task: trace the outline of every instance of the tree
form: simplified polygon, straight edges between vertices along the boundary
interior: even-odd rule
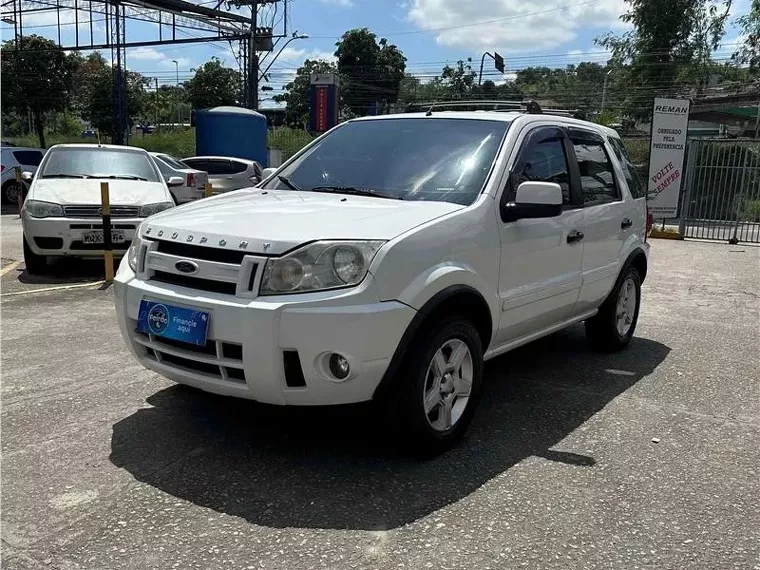
[[[335,64],[324,60],[307,60],[298,68],[295,79],[284,87],[286,93],[274,95],[273,100],[279,103],[286,103],[286,123],[302,126],[308,123],[310,109],[309,92],[311,73],[337,73],[337,68]]]
[[[116,131],[117,102],[114,93],[114,70],[99,53],[92,53],[80,65],[77,74],[77,88],[74,100],[77,108],[83,119],[89,121],[91,125],[103,134],[113,135]],[[131,71],[123,71],[125,85],[126,107],[128,126],[133,126],[134,118],[143,116],[146,108],[146,87],[149,81],[139,73]]]
[[[353,114],[361,116],[369,114],[379,105],[384,108],[397,101],[401,84],[405,77],[406,59],[402,52],[394,45],[390,44],[383,38],[377,43],[377,36],[366,28],[348,30],[336,44],[335,55],[338,59],[337,69],[344,79],[341,89],[345,105]]]
[[[621,17],[622,21],[633,26],[632,30],[619,36],[609,34],[594,41],[612,52],[612,61],[617,66],[627,66],[626,81],[631,87],[623,101],[628,114],[638,118],[647,118],[651,112],[651,99],[657,95],[677,95],[679,74],[686,68],[701,70],[698,76],[701,85],[705,85],[708,79],[706,70],[710,61],[710,55],[718,46],[723,35],[732,0],[722,0],[722,5],[713,4],[710,0],[625,0],[629,7],[628,11]]]
[[[467,93],[470,92],[474,84],[477,74],[473,71],[469,61],[465,64],[464,60],[459,60],[454,67],[447,65],[444,67],[440,76],[449,93],[450,98],[457,99],[464,98]]]
[[[197,69],[193,77],[185,84],[191,104],[194,109],[200,109],[218,106],[237,105],[240,100],[242,82],[239,71],[224,67],[218,58],[213,58]]]
[[[40,146],[45,149],[45,115],[51,112],[62,111],[68,106],[72,93],[74,72],[78,62],[76,58],[69,56],[54,42],[37,35],[23,37],[17,45],[15,39],[4,42],[1,56],[1,66],[2,82],[0,82],[3,105],[23,116],[30,110],[32,115]]]
[[[742,31],[744,41],[734,54],[733,59],[741,65],[747,65],[752,71],[756,71],[760,65],[760,0],[752,0],[750,11],[746,14],[737,19],[737,23]]]

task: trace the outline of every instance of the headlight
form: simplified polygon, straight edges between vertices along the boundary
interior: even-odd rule
[[[359,241],[355,242],[333,241],[320,241],[301,248],[281,258],[267,261],[263,275],[260,290],[261,295],[271,295],[332,289],[356,285],[362,281],[366,275],[370,264],[376,253],[385,242],[381,241]]]
[[[147,217],[151,216],[160,212],[174,207],[174,204],[171,202],[163,202],[161,203],[149,204],[141,206],[139,216],[142,217]]]
[[[27,200],[24,204],[24,208],[29,215],[36,218],[57,217],[63,217],[63,207],[59,204],[34,200]]]
[[[133,272],[137,273],[137,263],[140,249],[140,245],[141,241],[139,237],[139,227],[132,241],[127,254],[127,262],[129,266]]]

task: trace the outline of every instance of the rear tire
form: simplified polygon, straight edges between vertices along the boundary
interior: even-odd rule
[[[585,321],[586,335],[594,348],[602,351],[611,352],[621,350],[629,344],[636,328],[639,312],[641,296],[641,279],[637,269],[630,267],[621,276],[610,295],[600,308],[598,313],[593,317]]]
[[[24,235],[23,242],[23,249],[24,261],[27,273],[34,275],[39,275],[47,273],[48,271],[47,257],[42,255],[35,254],[31,249]]]
[[[14,181],[12,181],[5,184],[2,189],[2,204],[5,205],[14,205],[14,206],[18,204],[18,196],[22,194],[22,189],[21,185]]]
[[[398,385],[398,391],[390,397],[393,414],[403,446],[414,454],[428,456],[437,454],[452,446],[461,439],[473,417],[480,396],[482,380],[483,356],[482,344],[476,328],[468,319],[453,315],[441,321],[420,334],[411,346],[402,366],[405,371]]]

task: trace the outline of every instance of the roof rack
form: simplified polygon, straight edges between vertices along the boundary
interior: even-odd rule
[[[521,112],[529,114],[547,114],[571,117],[578,111],[570,109],[542,108],[535,100],[523,101],[489,100],[476,99],[472,100],[437,101],[408,104],[405,112],[417,112],[426,111],[429,116],[434,111],[445,111],[462,110],[508,112]]]

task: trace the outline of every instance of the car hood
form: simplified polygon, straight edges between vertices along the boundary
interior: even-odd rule
[[[151,217],[142,225],[142,236],[237,250],[243,249],[252,253],[281,254],[302,244],[321,239],[389,240],[421,224],[463,208],[457,204],[427,201],[404,201],[360,196],[279,190],[244,189],[187,204]]]
[[[109,195],[110,203],[114,205],[140,205],[171,201],[171,197],[163,184],[159,182],[152,182],[129,180],[71,179],[36,179],[27,198],[67,205],[80,205],[101,204],[101,182],[107,181],[109,185]]]

